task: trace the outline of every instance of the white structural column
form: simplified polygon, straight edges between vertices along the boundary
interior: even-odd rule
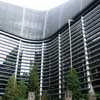
[[[15,83],[16,81],[18,69],[19,59],[21,46],[21,42],[20,40],[18,50],[16,63],[15,72]]]
[[[42,89],[43,77],[43,66],[44,54],[44,41],[42,44],[42,49],[41,62],[41,70],[40,83],[40,100],[41,100],[42,93]]]
[[[72,69],[72,49],[71,36],[71,21],[73,20],[69,19],[68,22],[69,29],[69,33],[70,45],[70,66]]]
[[[43,40],[42,45],[42,49],[41,62],[41,70],[40,83],[40,100],[41,100],[42,93],[42,89],[43,85],[42,87],[43,81],[43,68],[44,56],[44,45],[45,45]],[[48,12],[46,12],[44,23],[43,34],[43,38],[45,38],[46,27],[47,25]]]
[[[84,21],[84,17],[81,17],[82,28],[83,38],[84,42],[85,56],[86,64],[87,78],[88,83],[89,93],[94,93],[93,87],[91,82],[90,75],[90,71],[88,57],[88,53],[87,48],[86,37],[85,32]]]
[[[58,37],[58,41],[59,49],[59,99],[61,99],[61,37],[59,33]]]

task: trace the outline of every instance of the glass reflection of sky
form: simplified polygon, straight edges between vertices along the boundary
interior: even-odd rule
[[[3,62],[8,54],[13,50],[13,48],[17,47],[17,41],[14,40],[10,38],[0,34],[0,64],[3,64]],[[15,41],[14,45],[13,42],[13,41]]]
[[[29,43],[21,42],[20,55],[22,52],[22,56],[21,60],[22,58],[21,62],[21,66],[20,75],[23,75],[27,73],[28,74],[29,73],[30,65],[30,60],[33,64],[34,63],[35,53],[37,52],[41,53],[41,44],[33,44]],[[5,60],[8,54],[9,55],[12,51],[13,50],[18,46],[20,42],[18,40],[11,38],[7,36],[5,36],[1,34],[0,35],[0,64],[4,64],[3,63]]]

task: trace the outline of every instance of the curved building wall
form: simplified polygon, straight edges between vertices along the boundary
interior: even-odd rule
[[[58,54],[59,50],[58,47],[59,49],[58,44],[58,37],[54,37],[56,38],[46,40],[45,42],[44,51],[44,60],[43,75],[43,94],[45,95],[47,93],[49,98],[53,99],[51,98],[55,97],[56,97],[56,99],[59,92],[59,58]]]
[[[98,0],[98,3],[97,3],[90,7],[83,13],[72,21],[67,25],[60,30],[57,34],[42,41],[37,41],[27,40],[5,32],[0,31],[0,90],[1,96],[3,92],[4,94],[4,89],[7,83],[8,78],[13,74],[16,72],[17,77],[18,81],[20,79],[24,79],[27,81],[29,72],[30,64],[35,62],[38,66],[38,70],[40,79],[40,91],[42,95],[48,95],[48,96],[50,100],[63,99],[65,92],[65,87],[66,89],[65,82],[65,77],[70,67],[74,67],[77,70],[81,84],[81,88],[82,92],[87,92],[93,90],[96,92],[100,92],[100,77],[99,79],[100,73],[100,43],[100,4]]]
[[[98,93],[100,92],[100,77],[99,79],[100,71],[100,52],[99,53],[100,47],[100,20],[100,6],[98,2],[97,6],[96,6],[89,11],[85,14],[81,15],[77,20],[78,21],[71,21],[70,24],[63,28],[59,33],[61,33],[61,53],[61,62],[62,76],[61,74],[62,79],[61,83],[62,93],[62,98],[63,98],[65,93],[64,89],[66,88],[64,80],[67,74],[68,69],[72,67],[76,69],[78,73],[80,82],[81,82],[81,89],[83,93],[86,92],[84,93],[91,91]],[[62,30],[63,30],[65,31],[62,32]]]
[[[86,33],[87,47],[88,49],[87,52],[88,50],[89,64],[91,76],[91,82],[95,91],[100,92],[100,76],[99,78],[100,74],[100,3],[98,6],[94,8],[94,9],[84,16],[85,29]]]
[[[38,66],[38,70],[39,76],[40,77],[41,60],[41,41],[38,42],[27,40],[22,39],[13,35],[8,34],[4,32],[1,32],[0,30],[0,94],[1,96],[4,92],[4,89],[7,84],[7,82],[10,77],[11,76],[15,74],[16,74],[17,78],[17,80],[23,79],[24,80],[27,82],[28,80],[29,72],[31,64],[36,64]]]

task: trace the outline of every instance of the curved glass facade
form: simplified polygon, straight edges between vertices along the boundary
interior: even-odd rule
[[[99,79],[100,73],[100,5],[99,5],[96,7],[86,15],[84,16],[85,28],[86,33],[87,47],[88,55],[89,59],[87,60],[89,60],[89,64],[91,76],[91,81],[95,91],[96,91],[100,92],[100,77]]]
[[[14,74],[16,73],[17,79],[18,80],[23,79],[27,82],[28,80],[29,72],[31,64],[36,64],[38,67],[39,76],[40,76],[41,60],[41,41],[37,42],[35,41],[25,40],[15,36],[11,35],[8,34],[4,32],[0,32],[0,94],[1,96],[3,92],[4,94],[4,89],[7,83],[8,78]]]
[[[84,15],[80,16],[77,21],[70,21],[70,24],[65,27],[63,32],[61,32],[61,62],[62,76],[61,74],[62,80],[61,78],[62,97],[64,97],[64,93],[65,93],[64,89],[67,88],[63,85],[65,84],[64,78],[67,74],[68,69],[72,66],[72,67],[76,69],[78,73],[80,82],[81,82],[81,89],[83,93],[85,93],[89,91],[92,91],[98,93],[100,92],[100,79],[99,77],[100,73],[100,69],[99,67],[100,63],[100,58],[99,54],[100,54],[99,50],[100,48],[99,43],[100,45],[100,11],[100,6],[98,3],[97,6],[88,12]]]
[[[56,38],[49,39],[45,41],[44,52],[44,64],[43,68],[44,66],[43,71],[43,77],[44,75],[43,80],[43,91],[44,93],[48,93],[48,96],[52,99],[53,97],[57,97],[57,96],[59,92],[59,55],[58,57],[59,52],[58,37],[54,37]]]
[[[84,11],[85,13],[80,15],[78,19],[77,20],[76,16],[74,21],[69,20],[69,23],[66,25],[55,34],[52,36],[46,39],[40,41],[28,40],[6,32],[0,31],[0,95],[4,94],[4,89],[7,84],[8,79],[11,75],[15,73],[17,80],[24,79],[27,83],[28,81],[28,77],[29,73],[30,65],[35,63],[38,67],[38,71],[40,84],[40,96],[48,94],[49,100],[54,100],[63,99],[63,98],[65,94],[65,87],[66,89],[65,82],[65,77],[69,68],[72,67],[76,69],[78,73],[80,82],[81,82],[81,88],[82,92],[86,92],[91,91],[100,92],[100,77],[99,79],[100,73],[100,5],[98,0],[97,4],[96,2],[93,7],[86,8],[88,9]]]

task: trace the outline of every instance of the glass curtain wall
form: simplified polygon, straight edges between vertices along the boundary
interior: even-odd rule
[[[76,20],[78,21],[74,20],[69,24],[71,25],[65,25],[65,27],[60,30],[59,30],[58,34],[48,38],[42,41],[37,41],[29,40],[12,35],[11,34],[0,31],[0,95],[4,94],[4,89],[10,76],[12,76],[15,72],[18,80],[23,79],[27,82],[30,68],[30,66],[32,63],[37,65],[38,69],[39,77],[41,76],[41,71],[42,47],[42,42],[44,41],[43,72],[42,83],[42,95],[48,95],[49,100],[54,100],[59,99],[59,94],[61,93],[61,98],[65,97],[64,96],[66,86],[65,85],[65,80],[64,80],[68,70],[71,66],[77,70],[78,72],[79,78],[81,82],[81,88],[82,92],[86,92],[90,89],[89,84],[91,83],[95,92],[100,92],[100,77],[99,79],[100,73],[100,22],[100,7],[99,2],[96,6],[90,9],[90,8],[87,9],[85,14],[80,15],[80,17]],[[60,77],[60,73],[61,75],[61,81],[59,81]],[[61,72],[59,68],[59,66],[61,68]],[[61,87],[61,92],[58,90],[60,90]],[[16,71],[16,67],[17,69],[17,73]],[[61,84],[60,86],[58,85]]]
[[[66,87],[65,87],[64,83],[65,85],[65,77],[67,73],[68,69],[69,69],[71,64],[70,63],[70,45],[69,32],[68,28],[67,26],[65,31],[61,33],[61,68],[62,66],[61,70],[62,68],[61,78],[62,76],[61,81],[61,85],[62,89],[61,87],[62,92],[61,90],[62,96],[64,99],[64,92],[66,91],[64,91]]]
[[[93,87],[95,91],[100,92],[100,5],[98,5],[98,6],[94,8],[94,9],[84,16],[85,26],[86,36],[87,42],[88,54],[89,60],[89,64],[91,76],[91,80]]]
[[[0,32],[0,94],[1,96],[4,92],[4,89],[7,84],[7,82],[10,77],[11,76],[15,74],[16,73],[16,69],[17,67],[17,72],[16,76],[18,81],[22,79],[26,81],[27,82],[28,82],[28,78],[31,64],[36,64],[36,65],[38,69],[39,76],[40,78],[40,74],[41,60],[41,44],[40,40],[39,43],[36,43],[32,41],[21,39],[15,36],[7,34],[8,33]]]
[[[48,99],[51,100],[56,100],[56,99],[58,100],[58,97],[57,96],[59,92],[59,60],[58,51],[59,51],[58,47],[59,49],[58,44],[58,37],[54,37],[54,38],[49,39],[45,41],[44,52],[44,60],[43,75],[43,95],[48,94]]]
[[[19,45],[19,39],[14,39],[9,37],[2,34],[0,34],[0,94],[1,96],[4,92],[4,89],[7,84],[7,82],[10,76],[12,76],[15,72],[17,57]],[[18,74],[20,74],[20,66],[21,68],[20,63],[18,63],[20,65],[18,67],[19,71],[18,69]],[[21,62],[22,54],[22,53],[20,53],[20,60]]]
[[[85,93],[92,89],[90,88],[92,87],[88,87],[91,85],[96,93],[99,93],[100,89],[100,77],[99,79],[100,73],[100,55],[100,35],[100,5],[96,4],[98,5],[94,7],[96,8],[93,8],[85,14],[82,17],[83,17],[83,21],[82,22],[81,17],[76,20],[78,21],[72,21],[70,24],[70,34],[69,31],[69,26],[67,25],[62,29],[60,33],[61,33],[61,56],[62,74],[62,97],[64,97],[64,91],[66,87],[64,85],[65,83],[64,78],[67,74],[68,69],[71,67],[71,57],[72,56],[72,63],[72,67],[76,69],[78,73],[80,82],[81,82],[81,89],[83,93]],[[70,51],[71,53],[73,55],[71,55],[70,56]],[[88,73],[89,71],[89,75]]]

